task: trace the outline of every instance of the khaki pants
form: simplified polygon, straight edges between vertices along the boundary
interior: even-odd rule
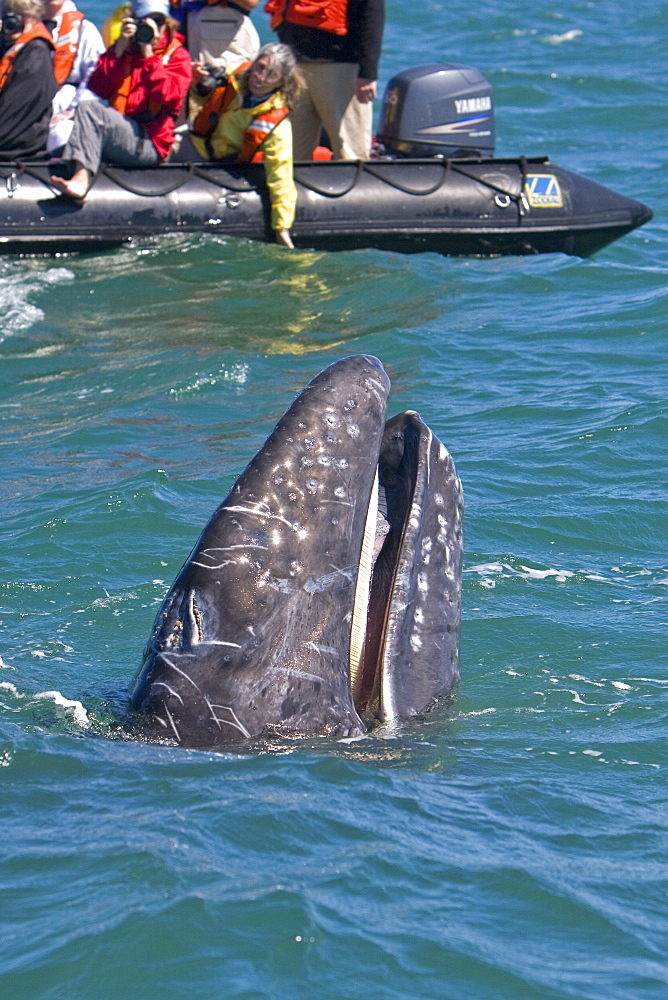
[[[366,159],[370,156],[372,125],[372,103],[361,104],[354,95],[359,66],[352,63],[314,62],[300,62],[299,67],[305,80],[306,90],[300,97],[292,114],[295,160],[312,160],[313,149],[319,144],[321,127],[325,128],[331,142],[335,159]]]

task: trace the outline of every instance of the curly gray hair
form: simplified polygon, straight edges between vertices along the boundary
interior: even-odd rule
[[[248,76],[254,62],[263,56],[267,58],[270,67],[280,81],[276,88],[282,92],[285,98],[287,106],[292,110],[297,98],[304,88],[304,82],[293,51],[291,47],[282,43],[272,42],[262,46],[250,66],[238,76],[246,86]]]

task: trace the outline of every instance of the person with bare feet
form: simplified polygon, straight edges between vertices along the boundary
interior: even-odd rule
[[[181,108],[191,80],[190,56],[179,40],[175,22],[169,15],[169,0],[133,0],[133,16],[124,18],[120,36],[101,56],[88,81],[88,89],[109,102],[109,106],[95,100],[82,101],[77,108],[71,135],[62,153],[63,166],[51,177],[52,184],[60,193],[81,204],[102,162],[120,166],[153,166],[159,164],[169,153],[174,140],[174,120]]]

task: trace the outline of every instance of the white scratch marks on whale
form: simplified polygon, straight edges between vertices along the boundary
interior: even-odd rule
[[[272,513],[267,510],[260,510],[258,505],[254,508],[241,505],[235,505],[233,506],[227,506],[222,509],[220,513],[244,513],[249,515],[258,517],[264,520],[277,520],[291,529],[295,531],[300,531],[301,525],[295,523],[280,515]]]
[[[317,652],[323,654],[329,654],[337,656],[339,655],[339,650],[334,647],[319,645],[314,642],[310,641],[304,645],[313,649]]]
[[[312,594],[321,592],[331,588],[340,576],[342,576],[351,582],[355,579],[355,574],[352,567],[343,567],[316,579],[310,578],[306,581],[303,588],[307,593]]]
[[[199,559],[192,561],[192,564],[208,570],[219,570],[228,565],[233,565],[237,562],[237,558],[224,559],[218,562],[206,562],[198,561],[204,559],[213,560],[215,553],[231,552],[238,549],[243,550],[253,549],[268,550],[268,546],[249,542],[245,543],[223,547],[213,547],[205,549],[198,553]]]
[[[205,700],[210,710],[213,721],[217,724],[220,730],[224,724],[234,727],[239,731],[248,739],[251,735],[245,727],[236,714],[231,706],[212,703],[206,696]],[[218,709],[222,711],[226,711],[231,714],[232,719],[219,718],[214,709]]]
[[[191,677],[173,663],[164,653],[160,653],[159,656],[166,665],[185,678],[196,690],[201,693],[200,688]]]
[[[169,722],[174,733],[176,737],[177,742],[181,744],[181,738],[173,718],[166,705],[163,706],[168,718]]]
[[[152,683],[151,687],[152,691],[154,688],[161,687],[165,688],[170,694],[179,700],[183,706],[184,702],[180,694],[169,685],[165,682],[161,681],[156,681]]]
[[[207,640],[200,643],[200,645],[205,646],[223,646],[235,648],[242,648],[241,644],[228,641],[220,640]]]

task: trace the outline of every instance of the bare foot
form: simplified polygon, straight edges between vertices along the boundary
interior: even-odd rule
[[[287,229],[276,229],[275,232],[277,242],[278,242],[291,249],[294,249],[294,245],[292,241],[290,231]]]
[[[52,175],[51,180],[52,185],[73,201],[83,205],[89,186],[89,176],[87,170],[84,169],[76,171],[70,179]]]

